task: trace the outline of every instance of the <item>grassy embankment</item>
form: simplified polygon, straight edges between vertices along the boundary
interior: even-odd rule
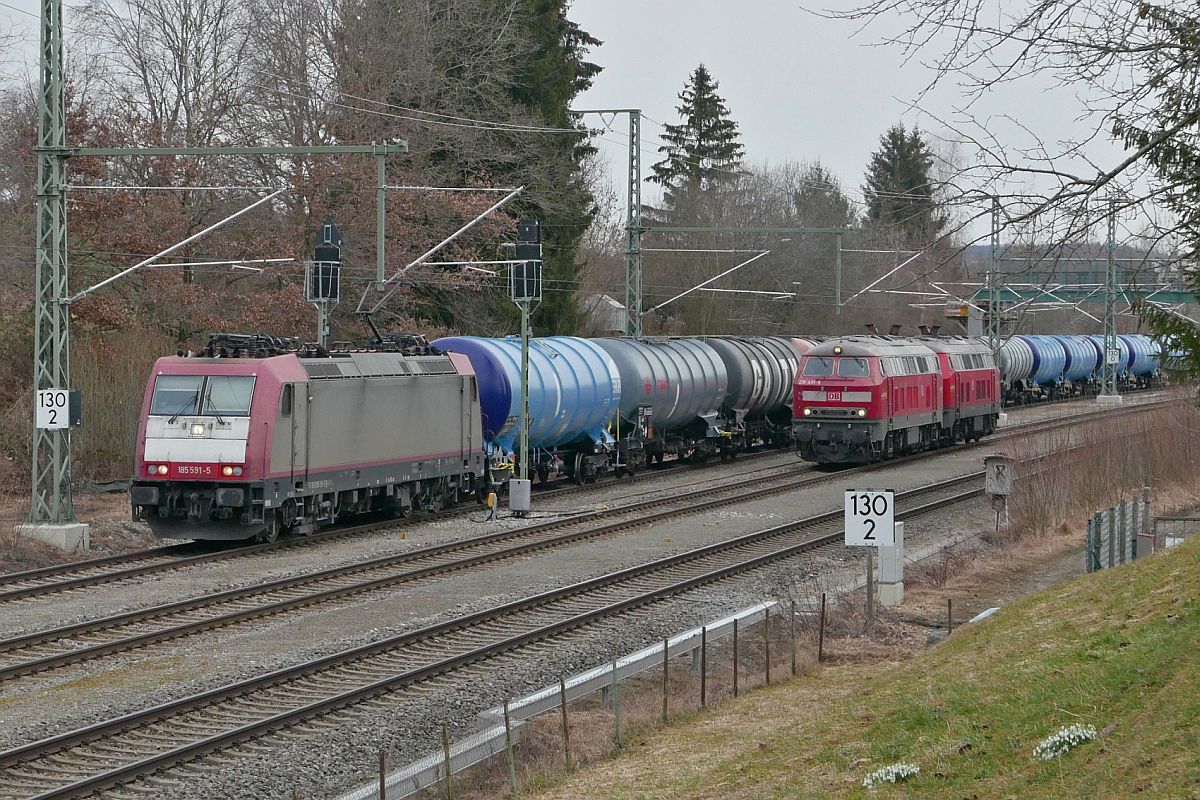
[[[551,798],[669,798],[947,797],[986,800],[1017,797],[1074,798],[1127,797],[1200,798],[1200,541],[1199,537],[1167,553],[1031,595],[1004,608],[990,619],[958,630],[946,643],[915,659],[898,664],[864,664],[825,667],[816,675],[765,689],[636,743],[615,759],[580,773],[536,796]],[[1033,759],[1036,743],[1060,727],[1078,722],[1094,725],[1102,737],[1048,763]],[[920,775],[902,784],[871,791],[862,788],[863,776],[879,767],[902,761],[920,765]]]

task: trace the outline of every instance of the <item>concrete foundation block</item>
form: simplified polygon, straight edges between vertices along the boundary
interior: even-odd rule
[[[878,585],[878,598],[881,606],[892,606],[902,604],[904,595],[904,584],[902,580],[897,582],[880,582]]]
[[[1123,397],[1115,394],[1110,395],[1102,394],[1097,397],[1097,405],[1105,407],[1113,407],[1123,405]]]
[[[997,419],[996,423],[996,427],[1000,427],[1007,424],[1009,415],[1005,412],[1000,412]]]
[[[895,522],[895,528],[896,545],[892,546],[883,546],[879,548],[879,562],[880,566],[879,579],[880,583],[889,583],[902,582],[904,578],[904,522]]]
[[[90,550],[90,527],[87,523],[28,523],[17,525],[16,529],[19,534],[46,542],[66,552],[86,552]]]

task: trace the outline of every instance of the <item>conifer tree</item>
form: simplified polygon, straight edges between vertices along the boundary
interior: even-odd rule
[[[867,170],[863,192],[867,201],[867,218],[873,222],[891,228],[901,240],[914,244],[926,244],[937,238],[948,224],[948,218],[941,210],[935,196],[932,171],[933,157],[918,128],[907,131],[902,123],[888,129],[881,138],[879,149],[872,155]]]
[[[664,189],[661,209],[651,210],[651,217],[663,221],[713,224],[719,216],[721,201],[739,181],[744,149],[740,141],[737,123],[732,120],[724,99],[717,94],[718,83],[704,65],[700,64],[692,73],[679,96],[681,103],[677,108],[683,123],[666,125],[662,137],[665,144],[658,148],[664,159],[653,165],[653,174],[647,180],[660,184]]]

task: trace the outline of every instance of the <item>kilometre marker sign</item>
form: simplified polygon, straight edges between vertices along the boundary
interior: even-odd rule
[[[46,389],[37,391],[36,402],[36,427],[40,429],[64,429],[69,427],[69,391],[62,389]]]
[[[845,490],[845,546],[871,546],[876,547],[895,545],[895,515],[894,490]]]

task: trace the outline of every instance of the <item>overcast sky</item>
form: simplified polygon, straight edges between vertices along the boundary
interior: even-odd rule
[[[879,27],[856,35],[854,24],[824,19],[791,2],[756,0],[575,0],[569,15],[603,43],[591,55],[604,69],[590,90],[577,100],[576,107],[636,107],[658,122],[677,122],[677,96],[690,72],[702,61],[713,73],[734,119],[739,123],[749,162],[820,161],[837,175],[852,198],[859,199],[865,166],[882,133],[894,123],[917,124],[934,135],[947,130],[938,120],[954,120],[964,98],[957,87],[948,84],[922,99],[920,110],[910,106],[932,74],[915,60],[907,64],[898,48],[877,46]],[[1011,115],[1050,141],[1088,129],[1078,118],[1082,108],[1071,88],[1050,90],[1024,83],[1002,88],[985,98],[974,110],[1008,144],[1029,144],[1029,138],[1001,116]],[[624,198],[627,122],[621,117],[598,144],[608,159],[615,184]],[[644,172],[658,159],[661,128],[647,121],[643,126]],[[1116,148],[1105,145],[1095,148],[1099,157],[1108,157]],[[825,0],[830,6],[846,8],[849,3]]]
[[[881,33],[900,24],[892,19],[856,35],[854,23],[823,19],[792,2],[775,0],[574,0],[569,16],[603,43],[590,57],[604,68],[592,88],[575,101],[576,108],[635,107],[645,111],[642,135],[644,176],[659,157],[660,123],[677,122],[677,96],[691,71],[703,61],[720,83],[719,90],[740,128],[748,162],[819,161],[835,173],[852,199],[860,200],[865,166],[882,133],[897,121],[919,125],[933,137],[949,132],[939,120],[961,121],[962,93],[948,83],[922,98],[920,108],[910,107],[932,74],[915,59],[907,64],[898,48],[877,46]],[[1096,119],[1079,120],[1083,107],[1072,88],[1046,89],[1024,82],[998,89],[971,110],[1006,145],[1030,144],[1030,136],[1018,126],[1028,127],[1047,141],[1085,135]],[[38,0],[4,0],[0,15],[24,41],[9,72],[31,72],[36,53]],[[615,188],[624,204],[627,119],[622,116],[609,120],[614,128],[596,141],[607,161]],[[1103,142],[1090,148],[1094,158],[1112,162],[1117,146]],[[813,0],[812,7],[849,8],[852,0]],[[646,201],[657,197],[654,184],[643,185]],[[598,127],[605,123],[593,115],[587,122]],[[964,150],[959,155],[969,160],[973,154]]]

